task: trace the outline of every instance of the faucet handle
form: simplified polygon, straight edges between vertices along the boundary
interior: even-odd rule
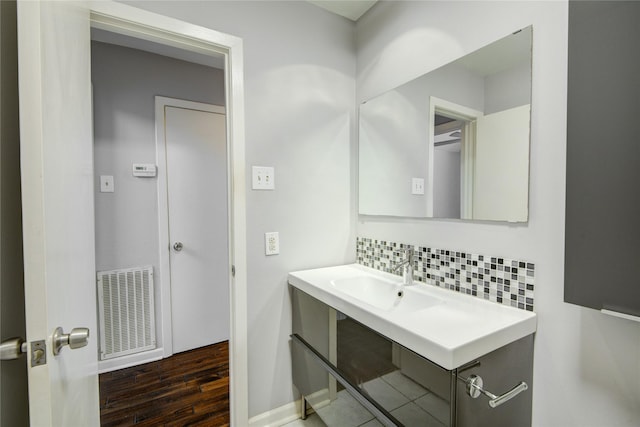
[[[413,283],[414,254],[414,248],[412,245],[408,245],[403,249],[404,255],[404,259],[401,265],[404,265],[403,274],[403,285],[412,285]]]
[[[392,266],[392,270],[395,272],[401,268],[405,266],[410,266],[408,267],[413,268],[413,263],[414,255],[412,246],[408,246],[402,249],[403,255],[403,259],[399,261],[394,265]]]
[[[392,272],[396,272],[405,266],[409,264],[409,263],[406,259],[401,261],[400,261],[391,266]]]

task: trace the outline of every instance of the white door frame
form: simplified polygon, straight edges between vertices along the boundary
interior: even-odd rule
[[[246,222],[244,114],[243,55],[242,39],[206,28],[111,1],[96,1],[90,3],[92,27],[205,54],[223,54],[225,58],[225,80],[228,171],[229,246],[230,272],[230,342],[229,346],[230,378],[230,407],[231,425],[248,425],[247,309]]]
[[[429,163],[428,168],[428,181],[426,185],[428,195],[427,216],[433,216],[434,166],[434,158],[435,144],[434,140],[435,132],[435,113],[441,113],[452,118],[465,121],[466,123],[462,130],[461,149],[461,219],[472,219],[472,209],[474,165],[475,151],[475,134],[476,120],[484,115],[483,112],[432,96],[429,97],[429,130],[428,135],[429,139],[428,148]]]
[[[170,357],[173,353],[173,340],[171,296],[170,243],[168,208],[169,208],[167,181],[167,161],[165,136],[165,107],[169,106],[227,115],[225,107],[202,103],[160,96],[155,96],[156,161],[158,166],[157,179],[159,238],[159,270],[162,281],[161,299],[162,327],[162,337],[163,357]],[[228,195],[227,204],[231,201]],[[231,189],[227,188],[227,196]],[[231,236],[227,236],[229,243]],[[229,165],[227,161],[227,169]]]

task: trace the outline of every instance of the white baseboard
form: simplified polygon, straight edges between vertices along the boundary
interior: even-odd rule
[[[278,427],[301,418],[302,412],[301,399],[250,418],[249,423],[249,427]],[[330,404],[329,393],[329,389],[322,389],[307,397],[307,402],[313,403],[313,408],[307,407],[312,413],[314,408],[318,409]]]
[[[297,400],[290,403],[255,416],[249,419],[249,427],[279,427],[295,420],[301,418],[301,400]]]
[[[163,348],[156,348],[156,349],[130,355],[119,357],[98,362],[98,373],[100,374],[142,364],[163,359]]]

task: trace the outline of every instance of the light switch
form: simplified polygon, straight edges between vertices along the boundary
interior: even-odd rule
[[[253,166],[252,169],[252,189],[257,190],[273,190],[275,187],[275,173],[273,167]]]
[[[422,178],[412,178],[412,194],[417,195],[424,195],[424,179]]]
[[[274,255],[279,254],[279,232],[266,232],[265,235],[265,255]]]
[[[101,175],[100,178],[100,192],[103,193],[113,193],[114,191],[114,178],[113,176]]]

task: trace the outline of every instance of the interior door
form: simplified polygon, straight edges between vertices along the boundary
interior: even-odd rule
[[[529,127],[530,107],[528,104],[500,112],[478,117],[477,120],[474,173],[473,214],[473,219],[482,220],[490,220],[496,218],[503,218],[509,221],[526,221],[528,214],[528,192],[522,192],[523,188],[528,189],[529,164]],[[496,159],[505,159],[497,162]]]
[[[165,141],[167,165],[167,189],[169,229],[172,327],[172,340],[174,353],[228,340],[230,331],[229,319],[230,314],[228,265],[227,170],[226,136],[224,108],[203,104],[175,100],[181,107],[165,105],[164,112]]]
[[[99,426],[99,409],[97,371],[97,345],[94,243],[92,128],[90,80],[90,30],[89,11],[79,2],[50,2],[18,1],[18,46],[20,107],[21,169],[26,315],[26,339],[29,344],[28,366],[30,421],[33,426]],[[89,327],[90,335],[87,347],[73,349],[64,346],[58,355],[54,355],[53,337],[56,327],[62,327],[65,333],[76,327]],[[37,342],[41,340],[46,344],[46,363],[33,367],[31,361]]]

